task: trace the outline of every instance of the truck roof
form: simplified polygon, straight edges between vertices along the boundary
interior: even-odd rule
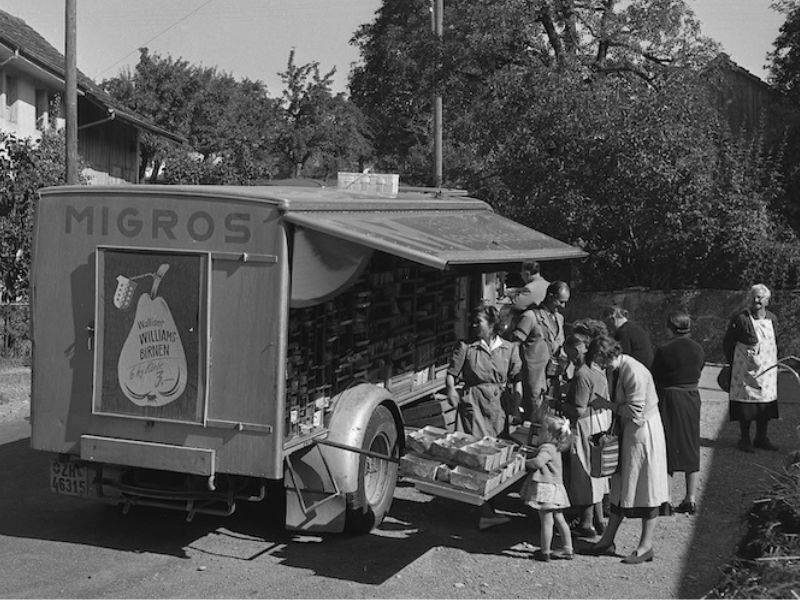
[[[285,221],[293,225],[402,257],[429,266],[441,269],[459,265],[499,265],[531,260],[556,260],[584,258],[588,255],[582,250],[495,213],[488,203],[454,192],[428,193],[421,191],[401,192],[396,195],[351,191],[334,188],[263,186],[183,186],[161,185],[117,185],[113,186],[64,186],[40,189],[41,196],[96,196],[100,198],[167,198],[171,201],[207,199],[236,202],[250,202],[275,206]]]
[[[41,188],[40,194],[121,195],[167,195],[171,197],[199,197],[250,201],[275,205],[284,212],[297,210],[307,211],[442,210],[493,210],[488,203],[456,193],[451,195],[444,189],[440,194],[417,191],[413,192],[401,192],[395,195],[342,190],[337,188],[282,186],[228,186],[194,185],[80,185]]]

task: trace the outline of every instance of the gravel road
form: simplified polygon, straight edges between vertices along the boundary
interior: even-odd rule
[[[46,457],[29,449],[28,402],[4,400],[0,405],[0,460],[6,465],[0,483],[0,562],[4,567],[2,597],[259,597],[290,598],[675,598],[700,597],[717,583],[721,568],[731,556],[743,532],[743,515],[770,482],[769,471],[779,469],[785,453],[742,454],[735,446],[739,429],[727,421],[727,399],[715,385],[716,367],[706,367],[701,385],[701,484],[698,515],[659,518],[655,562],[638,565],[623,565],[619,558],[579,556],[574,560],[538,564],[530,559],[538,539],[536,517],[527,513],[514,493],[502,498],[497,507],[513,518],[511,523],[486,532],[477,532],[475,509],[457,502],[428,496],[401,481],[389,516],[377,531],[361,537],[296,535],[263,523],[263,507],[247,506],[230,518],[200,517],[186,524],[180,514],[152,509],[136,509],[127,517],[84,500],[48,495],[46,480]],[[782,392],[781,419],[771,425],[770,438],[787,450],[799,447],[794,428],[800,421],[800,388]],[[639,531],[639,522],[625,520],[616,541],[621,556],[634,550]],[[677,505],[684,492],[682,476],[673,481],[672,501]]]

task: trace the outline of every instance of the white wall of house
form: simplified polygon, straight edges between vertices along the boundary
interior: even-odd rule
[[[50,105],[55,91],[47,88],[35,79],[24,73],[10,69],[5,69],[0,72],[0,129],[24,138],[40,139],[43,130],[50,125]],[[60,128],[64,126],[64,118],[56,118],[56,126]]]

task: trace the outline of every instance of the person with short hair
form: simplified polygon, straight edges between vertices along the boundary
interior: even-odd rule
[[[548,286],[546,296],[542,304],[524,311],[509,334],[509,340],[518,342],[522,365],[521,375],[523,395],[523,412],[526,419],[539,423],[547,407],[546,400],[548,395],[557,399],[559,378],[565,367],[567,360],[562,347],[565,339],[564,326],[564,318],[561,312],[566,306],[570,298],[570,288],[564,281],[555,281]]]
[[[667,447],[667,459],[668,473],[684,472],[686,483],[685,497],[675,510],[680,513],[695,514],[700,455],[700,415],[701,401],[698,385],[706,357],[702,346],[690,338],[692,323],[691,317],[683,310],[669,312],[666,319],[666,327],[670,340],[656,350],[652,368],[652,372],[659,397],[659,407],[664,428]]]
[[[619,468],[611,477],[609,498],[610,504],[610,518],[605,531],[598,542],[590,549],[590,553],[597,555],[607,554],[616,555],[615,537],[624,517],[641,519],[641,535],[636,550],[621,561],[629,565],[653,561],[656,518],[659,514],[661,506],[669,501],[669,486],[664,431],[658,407],[658,397],[650,371],[636,359],[623,353],[619,343],[606,337],[599,337],[592,341],[587,352],[587,358],[606,368],[612,380],[610,387],[611,402],[596,395],[591,405],[597,409],[609,408],[617,419],[620,432]]]
[[[541,304],[545,299],[549,282],[540,273],[540,264],[534,260],[529,260],[522,263],[520,271],[520,276],[523,282],[523,286],[507,290],[507,294],[512,301],[512,308],[516,310],[524,310],[530,307]]]
[[[753,453],[755,447],[777,452],[778,448],[767,438],[768,420],[778,418],[777,389],[777,368],[772,368],[777,362],[777,351],[775,327],[776,319],[774,314],[767,309],[771,299],[771,291],[763,284],[754,284],[747,293],[747,307],[737,313],[730,319],[723,341],[723,349],[731,368],[731,380],[729,393],[730,411],[730,421],[738,421],[740,425],[740,437],[738,448],[744,452]],[[755,438],[750,441],[750,423],[756,421]]]
[[[500,337],[499,332],[502,326],[498,309],[490,304],[473,309],[471,324],[473,339],[470,343],[462,342],[454,349],[447,371],[445,381],[448,400],[456,407],[460,426],[464,432],[480,437],[497,437],[507,429],[507,414],[502,402],[502,396],[507,387],[512,387],[515,394],[521,395],[522,387],[518,377],[522,365],[516,346]],[[478,524],[480,531],[509,522],[508,517],[497,514],[490,500],[482,505]],[[460,395],[456,385],[457,381],[463,382],[463,391]]]
[[[613,336],[620,344],[623,353],[631,356],[650,369],[654,355],[653,345],[649,335],[641,326],[629,320],[629,314],[627,310],[617,305],[606,308],[603,318]]]
[[[573,333],[565,340],[565,352],[575,368],[564,398],[558,405],[561,412],[569,419],[574,438],[574,443],[569,456],[567,474],[565,481],[571,505],[580,508],[580,520],[575,531],[579,537],[595,537],[605,529],[602,504],[603,496],[609,492],[608,477],[595,478],[591,476],[591,463],[590,448],[592,436],[608,430],[611,425],[611,414],[608,409],[593,409],[590,405],[595,396],[609,398],[608,385],[604,369],[595,363],[586,360],[587,350],[594,336],[583,333],[591,329],[584,327],[584,321],[573,324]],[[600,323],[603,331],[605,326]]]

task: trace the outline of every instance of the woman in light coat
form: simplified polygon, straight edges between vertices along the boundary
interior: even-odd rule
[[[593,341],[588,352],[600,364],[607,367],[611,380],[610,389],[611,401],[596,397],[592,403],[595,408],[610,408],[619,425],[620,437],[619,470],[611,477],[609,499],[611,504],[609,523],[602,537],[592,548],[591,554],[616,554],[614,539],[624,517],[640,518],[642,525],[640,540],[635,551],[623,559],[623,563],[634,564],[652,561],[654,557],[653,544],[656,521],[661,505],[669,501],[669,486],[665,437],[658,406],[658,398],[654,382],[649,370],[634,358],[623,354],[618,343],[608,338],[602,337]]]

